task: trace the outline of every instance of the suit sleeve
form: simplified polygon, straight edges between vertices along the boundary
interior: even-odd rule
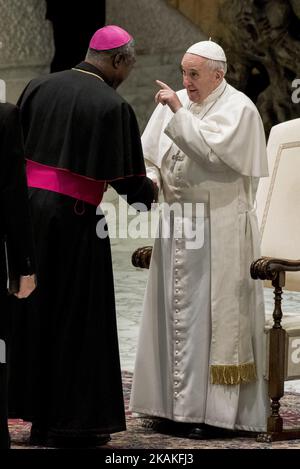
[[[33,246],[29,212],[28,193],[25,172],[25,166],[23,140],[18,108],[13,105],[9,110],[3,124],[1,131],[0,146],[0,150],[2,162],[3,180],[3,185],[0,196],[4,236],[6,240],[10,273],[16,278],[22,275],[27,275],[33,273],[34,269],[33,260]]]

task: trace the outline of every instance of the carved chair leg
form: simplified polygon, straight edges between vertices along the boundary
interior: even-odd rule
[[[280,400],[284,393],[284,375],[285,341],[285,330],[281,329],[277,329],[273,328],[270,332],[270,346],[269,369],[269,396],[271,400],[271,414],[268,419],[267,426],[267,432],[282,432],[283,428],[283,420],[279,413],[280,407]]]
[[[275,305],[274,304],[273,318],[274,322],[269,337],[269,385],[268,390],[271,401],[271,412],[267,422],[267,435],[260,435],[257,441],[272,441],[272,434],[276,433],[277,435],[283,432],[283,420],[280,414],[280,400],[284,394],[285,360],[285,356],[286,350],[285,346],[286,340],[286,333],[281,324],[282,316],[282,310],[281,306],[282,302],[282,288],[285,283],[285,272],[279,272],[273,280]]]

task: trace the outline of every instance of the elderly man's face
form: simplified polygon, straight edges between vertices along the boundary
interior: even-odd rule
[[[181,66],[183,77],[183,84],[187,91],[190,101],[197,103],[201,103],[221,82],[223,78],[223,73],[219,70],[213,70],[208,66],[206,58],[194,54],[186,53],[182,60]]]

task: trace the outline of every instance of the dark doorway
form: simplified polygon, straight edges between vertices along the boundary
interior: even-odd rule
[[[105,25],[106,4],[105,0],[85,0],[82,2],[76,2],[72,0],[46,0],[47,6],[46,18],[52,22],[53,28],[55,50],[55,54],[52,61],[50,71],[55,72],[71,68],[83,60],[85,56],[88,46],[91,37],[95,31]]]
[[[253,63],[249,71],[248,79],[246,85],[244,89],[245,95],[246,93],[255,104],[259,95],[263,91],[269,86],[270,82],[269,76],[267,71],[265,67],[260,63]]]

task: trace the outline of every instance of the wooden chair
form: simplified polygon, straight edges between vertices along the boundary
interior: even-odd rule
[[[264,256],[251,264],[251,278],[271,281],[274,291],[274,308],[270,325],[270,313],[266,312],[266,327],[269,337],[267,360],[268,364],[269,394],[271,402],[271,412],[267,424],[267,433],[259,435],[258,440],[263,441],[271,441],[287,439],[300,438],[300,420],[298,428],[290,430],[283,427],[283,421],[280,415],[280,400],[284,394],[284,380],[300,379],[300,309],[294,314],[282,316],[282,289],[300,291],[300,259],[293,260],[299,251],[300,227],[300,119],[296,119],[274,126],[271,131],[267,146],[270,176],[260,180],[257,195],[257,210],[261,235],[261,251]]]
[[[298,292],[300,288],[300,260],[291,260],[299,249],[300,229],[300,119],[296,119],[272,127],[268,143],[268,154],[270,177],[261,179],[257,193],[257,212],[262,238],[262,252],[264,256],[251,264],[251,275],[253,279],[270,280],[274,290],[275,298],[274,311],[266,313],[266,333],[267,337],[266,364],[266,373],[269,380],[269,394],[271,402],[271,413],[267,423],[267,432],[258,436],[259,441],[270,441],[286,439],[300,438],[300,421],[298,429],[289,430],[283,428],[283,421],[280,415],[280,400],[284,393],[284,380],[300,378],[300,311],[296,314],[283,316],[281,306],[282,287]],[[152,249],[150,245],[136,250],[132,256],[132,262],[134,266],[142,268],[149,268]],[[293,364],[291,358],[294,352],[293,344],[297,340],[299,344],[299,364]]]

